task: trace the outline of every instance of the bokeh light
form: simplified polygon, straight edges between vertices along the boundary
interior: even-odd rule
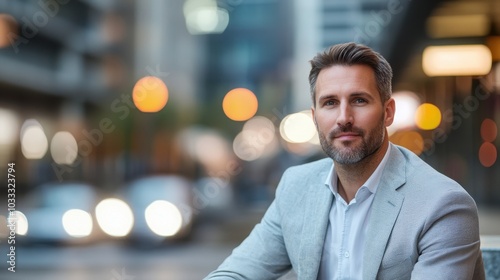
[[[488,142],[484,142],[481,146],[479,150],[479,159],[481,164],[485,167],[490,167],[496,162],[497,156],[497,150],[495,146],[492,143]]]
[[[448,46],[431,46],[424,49],[422,61],[422,65],[424,72],[427,76],[464,76],[485,75],[490,72],[492,64],[492,54],[488,47],[484,45],[452,45]]]
[[[15,221],[16,227],[16,233],[23,236],[27,234],[28,232],[29,225],[28,224],[28,220],[24,213],[23,213],[20,211],[15,211],[14,210],[13,215],[9,216],[9,219],[13,219],[12,218],[16,219],[16,223]]]
[[[110,198],[102,201],[96,206],[96,215],[97,221],[102,230],[107,234],[111,236],[120,237],[126,236],[131,230],[133,226],[134,222],[133,214],[131,209],[124,201],[114,198]]]
[[[79,209],[72,209],[65,212],[62,218],[62,222],[64,230],[72,237],[84,237],[89,236],[91,232],[93,227],[91,215],[87,212],[83,210]]]
[[[39,159],[43,157],[46,153],[48,149],[48,141],[44,131],[40,123],[34,119],[27,119],[21,128],[20,138],[21,142],[21,149],[24,156],[28,159]]]
[[[418,96],[414,93],[409,91],[404,91],[400,92],[395,92],[392,96],[395,101],[396,109],[393,123],[387,128],[389,135],[391,135],[399,130],[409,129],[415,126],[415,115],[418,107],[420,103]]]
[[[228,141],[224,138],[218,133],[213,131],[207,132],[200,135],[195,141],[195,155],[199,162],[208,167],[209,166],[215,167],[216,166],[223,166],[229,159],[230,147]]]
[[[253,92],[245,88],[237,88],[228,92],[225,96],[222,104],[223,110],[227,117],[235,121],[245,121],[251,118],[256,114],[258,107],[258,100]]]
[[[0,48],[9,46],[9,45],[13,44],[16,39],[18,35],[18,24],[16,20],[11,16],[7,14],[0,14]]]
[[[186,25],[189,33],[194,35],[215,33],[216,34],[224,32],[228,25],[229,21],[229,14],[227,10],[217,6],[217,0],[185,0],[183,10],[186,22]]]
[[[71,133],[66,131],[60,131],[55,134],[52,139],[50,148],[52,157],[54,161],[58,164],[67,164],[69,165],[73,163],[77,157],[78,153],[78,148],[77,143],[75,139]]]
[[[280,124],[280,133],[283,139],[288,142],[293,143],[305,143],[309,141],[315,137],[316,132],[316,128],[314,122],[312,118],[311,111],[307,110],[297,113],[291,114],[285,117]]]
[[[415,122],[418,127],[423,130],[431,130],[437,128],[441,122],[441,112],[439,108],[433,104],[429,103],[424,103],[418,107],[415,116]]]
[[[6,238],[9,234],[9,230],[7,222],[7,218],[5,216],[1,215],[0,216],[0,238]]]
[[[276,138],[274,125],[272,121],[262,116],[256,116],[245,123],[241,132],[237,135],[233,141],[233,151],[235,152],[236,156],[245,161],[252,161],[264,156],[268,157],[276,154],[279,148],[279,144]]]
[[[390,141],[395,144],[402,146],[410,150],[416,154],[419,155],[423,152],[424,148],[424,140],[421,134],[415,131],[399,131],[394,133],[394,134],[390,136]]]
[[[152,76],[146,76],[137,81],[133,89],[133,100],[136,107],[141,111],[150,113],[159,111],[164,108],[168,100],[168,89],[165,84],[162,80],[156,77]]]
[[[146,208],[145,213],[145,217],[147,224],[152,231],[157,235],[166,237],[173,236],[178,233],[182,226],[183,222],[181,213],[179,209],[173,204],[167,201],[162,200],[158,200],[153,202]]]
[[[0,145],[9,145],[13,144],[16,140],[18,133],[18,129],[19,121],[17,116],[14,111],[4,109],[0,109],[0,128],[2,129],[2,133],[0,133]]]
[[[244,125],[242,130],[247,131],[254,131],[258,133],[259,133],[262,138],[261,140],[265,143],[270,143],[275,136],[275,128],[273,122],[267,118],[262,116],[256,116],[247,121]]]
[[[493,120],[486,118],[488,119],[483,120],[482,124],[481,125],[480,132],[482,139],[486,142],[492,142],[496,140],[497,134],[498,129],[496,124]]]

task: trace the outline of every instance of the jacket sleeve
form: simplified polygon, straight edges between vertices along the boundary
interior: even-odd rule
[[[411,279],[485,279],[484,270],[480,248],[479,231],[477,209],[473,199],[464,192],[452,192],[441,200],[439,204],[429,205],[435,215],[426,220],[418,246],[419,256],[411,275]]]
[[[278,186],[276,193],[276,197],[266,212],[260,223],[256,225],[249,235],[216,270],[209,274],[205,279],[215,279],[219,280],[226,279],[256,279],[260,280],[271,279],[276,279],[283,275],[291,269],[291,265],[283,239],[281,227],[281,217],[282,209],[280,209],[282,194],[285,190],[286,180],[285,172]]]

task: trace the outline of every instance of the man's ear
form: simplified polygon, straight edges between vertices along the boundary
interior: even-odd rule
[[[316,126],[315,111],[314,105],[312,106],[311,107],[311,112],[313,121],[315,124]]]
[[[395,101],[393,98],[390,98],[387,102],[386,100],[385,111],[385,120],[384,120],[386,128],[392,124],[394,120],[395,112],[396,108]]]

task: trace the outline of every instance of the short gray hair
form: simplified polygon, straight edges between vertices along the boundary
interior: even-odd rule
[[[393,75],[391,66],[382,55],[370,48],[364,45],[351,42],[331,46],[323,52],[317,54],[310,62],[312,67],[310,71],[309,78],[310,88],[313,104],[315,107],[315,98],[316,82],[319,74],[322,69],[335,65],[343,65],[347,66],[358,65],[365,65],[370,67],[374,72],[378,90],[383,103],[391,98],[392,90],[392,79]]]

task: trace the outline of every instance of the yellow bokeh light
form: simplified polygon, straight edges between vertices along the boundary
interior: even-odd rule
[[[135,105],[140,111],[145,112],[157,112],[161,110],[166,104],[168,100],[168,89],[165,84],[162,80],[156,77],[152,76],[146,76],[137,81],[133,89],[133,100]]]
[[[481,146],[479,150],[479,159],[481,164],[485,167],[490,167],[496,162],[497,156],[497,150],[495,146],[492,143],[488,142],[484,142]]]
[[[248,89],[242,88],[237,88],[228,92],[225,96],[222,104],[223,110],[227,117],[235,121],[245,121],[251,118],[256,114],[258,107],[258,101],[254,93]]]
[[[423,130],[431,130],[436,128],[440,125],[442,116],[441,117],[441,112],[438,107],[432,104],[428,103],[422,103],[417,109],[415,116],[415,122],[418,127]]]
[[[423,70],[426,75],[431,77],[436,76],[462,76],[485,75],[490,72],[492,64],[492,54],[486,45],[453,45],[451,46],[432,46],[425,48],[422,57],[422,64]]]

